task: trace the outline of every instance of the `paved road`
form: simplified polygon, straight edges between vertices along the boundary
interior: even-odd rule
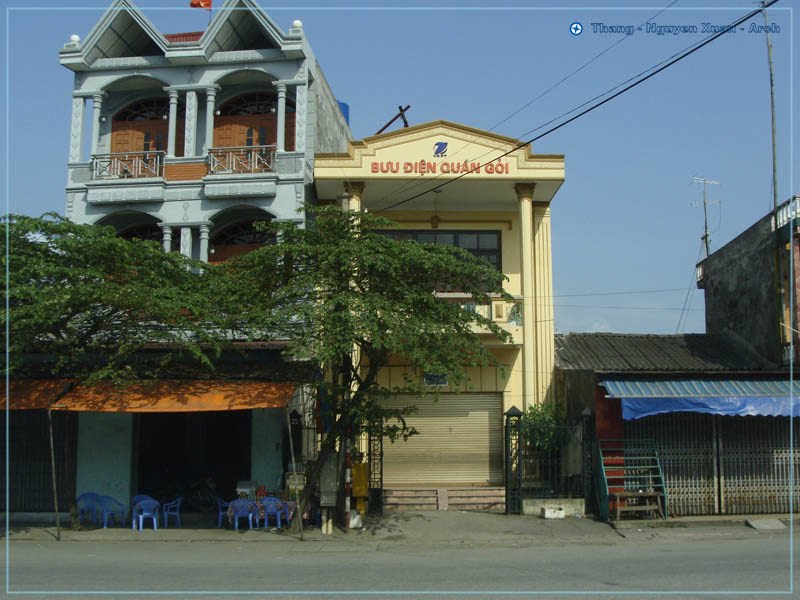
[[[323,591],[351,598],[426,597],[423,592],[438,592],[437,598],[455,598],[474,592],[478,598],[537,597],[569,597],[573,593],[587,597],[648,598],[654,590],[667,597],[709,598],[709,592],[723,592],[718,597],[767,598],[789,590],[790,538],[788,531],[758,531],[742,526],[690,526],[677,520],[668,528],[631,524],[619,531],[587,519],[548,520],[456,511],[412,514],[398,513],[372,522],[364,531],[326,536],[312,530],[301,543],[289,535],[263,531],[235,531],[204,527],[135,532],[125,528],[66,531],[62,542],[55,542],[46,526],[12,528],[9,544],[8,581],[11,592],[31,593],[40,598],[84,597],[113,598],[148,598],[147,592],[171,592],[175,598],[297,598],[320,597]]]
[[[274,536],[255,543],[247,541],[186,542],[132,541],[51,541],[23,540],[10,542],[9,580],[11,592],[43,592],[35,597],[48,598],[66,597],[56,592],[74,592],[79,597],[122,598],[148,597],[138,592],[173,591],[178,598],[194,591],[196,598],[265,596],[264,591],[280,598],[302,597],[293,592],[338,592],[347,597],[390,597],[381,591],[401,592],[401,597],[418,598],[426,591],[440,592],[440,598],[458,597],[450,591],[477,592],[480,598],[515,597],[491,591],[519,592],[519,597],[550,591],[577,592],[592,598],[597,591],[613,599],[620,592],[643,592],[623,597],[652,597],[647,592],[733,592],[757,599],[759,592],[780,592],[789,590],[789,534],[735,531],[675,532],[630,531],[613,543],[530,544],[519,547],[421,547],[417,544],[383,542],[360,549],[354,544],[299,542]],[[708,597],[702,594],[684,594],[683,598]]]

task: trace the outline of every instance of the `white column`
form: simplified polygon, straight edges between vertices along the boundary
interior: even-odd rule
[[[172,248],[172,228],[168,225],[163,225],[162,223],[161,227],[162,231],[162,242],[163,248],[165,252],[170,252]]]
[[[72,102],[72,111],[70,137],[69,158],[69,163],[76,163],[81,161],[83,150],[83,138],[85,111],[86,102],[84,97],[73,97]]]
[[[277,151],[285,151],[286,108],[286,94],[287,88],[285,83],[276,83],[278,97],[277,112]]]
[[[181,227],[180,244],[180,250],[181,254],[190,258],[192,257],[192,231],[191,227]]]
[[[179,91],[172,89],[168,89],[169,98],[168,145],[167,154],[170,158],[175,156],[176,146],[177,118],[177,114]]]
[[[550,207],[545,204],[536,204],[533,209],[534,287],[534,299],[536,328],[535,332],[536,346],[537,396],[539,403],[547,400],[550,394],[554,365],[554,324],[552,270]]]
[[[213,146],[214,125],[215,109],[215,99],[217,91],[216,87],[206,88],[206,111],[205,136],[204,153],[207,153]]]
[[[197,120],[197,108],[198,104],[196,91],[186,91],[186,98],[185,134],[184,153],[185,157],[195,156],[195,143]]]
[[[349,194],[347,200],[343,205],[343,209],[355,212],[361,212],[362,206],[362,199],[365,188],[365,182],[361,181],[349,182]]]
[[[93,118],[92,129],[91,152],[92,155],[97,154],[100,134],[100,119],[104,94],[96,94],[92,96],[93,102]]]
[[[200,253],[199,259],[203,262],[208,262],[209,238],[209,233],[210,229],[208,224],[201,224],[199,227]]]
[[[520,204],[521,236],[521,246],[522,270],[521,274],[523,301],[523,387],[524,391],[523,406],[523,413],[535,400],[536,395],[535,348],[535,318],[534,302],[533,267],[532,198],[535,184],[516,184],[515,188]]]

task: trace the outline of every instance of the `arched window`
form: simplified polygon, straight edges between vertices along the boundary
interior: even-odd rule
[[[155,241],[163,244],[163,231],[156,223],[150,224],[142,224],[126,228],[118,233],[119,237],[130,240],[133,239]],[[179,237],[180,233],[178,229],[173,228],[171,242],[171,251],[177,251],[180,246]]]
[[[132,103],[117,112],[114,116],[112,122],[112,134],[111,153],[167,151],[169,100],[166,96],[140,100]],[[181,157],[183,149],[183,144],[185,111],[183,103],[178,103],[178,120],[176,124],[176,154]]]
[[[138,121],[162,119],[168,118],[169,110],[169,99],[165,97],[159,97],[140,100],[129,105],[116,113],[113,120],[120,121]]]
[[[274,233],[257,229],[254,223],[258,221],[269,221],[269,218],[259,217],[242,218],[225,225],[213,232],[210,240],[211,244],[211,253],[209,257],[209,262],[221,262],[230,258],[247,253],[267,244],[274,242]]]
[[[220,115],[225,116],[240,116],[275,113],[277,110],[277,94],[266,92],[256,92],[242,95],[233,98],[224,103],[220,108]],[[287,97],[286,104],[286,108],[287,112],[295,112],[294,101]]]

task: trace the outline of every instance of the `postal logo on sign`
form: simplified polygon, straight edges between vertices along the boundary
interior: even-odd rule
[[[448,143],[443,141],[439,141],[434,143],[433,154],[434,157],[445,157],[447,152]]]

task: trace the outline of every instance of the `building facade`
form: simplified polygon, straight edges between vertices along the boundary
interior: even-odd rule
[[[385,488],[408,486],[490,486],[503,484],[503,413],[514,405],[520,409],[549,399],[553,366],[553,326],[550,203],[564,180],[564,157],[560,155],[537,155],[517,140],[446,121],[435,121],[351,142],[346,152],[317,154],[314,175],[318,199],[341,202],[343,209],[376,212],[400,224],[390,235],[419,242],[456,245],[493,264],[509,278],[505,289],[515,298],[511,303],[498,299],[486,305],[474,305],[471,297],[457,291],[437,292],[441,297],[481,312],[511,333],[511,341],[504,344],[486,332],[477,332],[502,367],[471,368],[469,385],[457,390],[443,381],[435,381],[440,399],[399,396],[391,401],[401,407],[414,404],[419,411],[406,419],[420,433],[405,442],[384,445],[383,477]],[[389,389],[401,385],[409,370],[401,357],[395,357],[391,365],[380,373],[381,384]]]
[[[596,515],[606,518],[612,515],[625,492],[653,489],[663,495],[668,516],[724,514],[780,513],[798,509],[799,467],[791,458],[798,450],[799,420],[788,418],[800,405],[792,396],[787,374],[755,352],[748,343],[730,332],[711,334],[664,335],[581,333],[556,336],[556,373],[555,392],[573,420],[584,414],[593,414],[595,427],[593,489],[588,491]],[[659,480],[642,481],[650,465],[659,464]],[[644,461],[650,455],[655,463]],[[620,500],[611,495],[620,492]]]
[[[720,333],[728,329],[749,342],[756,351],[771,361],[783,365],[788,364],[790,343],[797,347],[799,341],[798,328],[798,285],[800,270],[800,243],[798,239],[798,213],[800,198],[795,197],[779,206],[777,212],[765,215],[750,227],[697,265],[697,286],[704,291],[707,333]]]
[[[73,222],[114,226],[121,236],[159,240],[166,251],[175,251],[200,261],[221,261],[266,243],[265,234],[254,228],[255,221],[304,221],[303,204],[313,198],[314,153],[344,151],[350,138],[349,127],[297,20],[286,33],[252,0],[226,0],[203,32],[161,33],[131,1],[115,0],[84,39],[75,36],[59,51],[60,64],[74,72],[65,213]],[[271,490],[280,486],[286,465],[286,405],[294,406],[302,418],[302,399],[290,380],[274,383],[285,370],[278,349],[270,348],[248,351],[248,368],[234,356],[228,372],[239,381],[234,392],[212,382],[170,382],[171,389],[149,390],[150,402],[138,402],[136,389],[103,403],[65,397],[69,410],[60,419],[59,480],[67,482],[62,499],[93,491],[126,501],[136,492],[167,493],[172,482],[185,487],[214,476],[221,496],[231,497],[236,480],[257,480]],[[40,483],[48,481],[49,464],[25,450],[23,433],[12,441],[12,471]],[[16,484],[9,510],[52,510],[52,500],[42,500]],[[14,418],[38,436],[45,421],[20,409]],[[36,408],[35,400],[16,408]]]

